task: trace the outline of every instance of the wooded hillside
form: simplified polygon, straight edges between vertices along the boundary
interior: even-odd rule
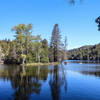
[[[96,44],[98,45],[91,45],[85,46],[75,49],[69,50],[68,53],[68,58],[71,60],[87,60],[100,61],[100,44]]]

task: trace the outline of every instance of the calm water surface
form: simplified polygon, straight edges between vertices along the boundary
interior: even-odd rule
[[[67,65],[61,64],[63,65],[55,66],[32,67],[25,68],[25,67],[16,66],[0,65],[0,100],[100,100],[100,65],[91,63],[90,64],[82,63],[76,62],[78,63],[73,62],[69,62]]]

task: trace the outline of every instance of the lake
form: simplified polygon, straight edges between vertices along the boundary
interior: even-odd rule
[[[11,65],[0,65],[0,100],[100,100],[100,64],[88,63],[78,61],[74,62],[69,61],[67,65],[64,65],[64,63],[58,66],[52,66],[54,65],[48,66],[41,66],[43,67],[37,66],[23,67]]]

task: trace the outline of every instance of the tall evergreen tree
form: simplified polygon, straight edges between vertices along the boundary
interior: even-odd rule
[[[68,45],[67,40],[67,36],[65,36],[64,45],[64,54],[62,56],[64,57],[64,61],[65,60],[69,59],[67,57],[67,47]]]
[[[58,24],[55,24],[53,30],[51,39],[50,48],[50,52],[49,57],[50,55],[50,61],[53,62],[57,62],[61,61],[61,51],[60,53],[61,47],[61,37],[60,33],[59,26]]]

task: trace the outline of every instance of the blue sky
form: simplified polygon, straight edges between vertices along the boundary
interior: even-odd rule
[[[33,25],[33,35],[37,35],[41,34],[41,37],[50,40],[51,35],[54,24],[58,23],[61,31],[61,35],[63,36],[67,36],[68,38],[68,49],[76,48],[85,45],[89,45],[96,44],[100,42],[100,33],[97,29],[97,23],[96,25],[95,20],[99,15],[100,17],[100,0],[83,0],[83,2],[79,4],[79,0],[75,0],[77,1],[75,5],[72,5],[68,4],[67,0],[0,0],[0,40],[3,39],[7,38],[8,39],[14,39],[14,33],[10,31],[12,27],[21,23],[23,23],[27,24],[32,23]]]

